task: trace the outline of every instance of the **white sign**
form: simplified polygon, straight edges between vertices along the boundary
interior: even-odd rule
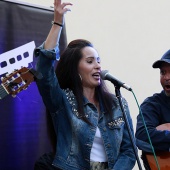
[[[0,75],[2,74],[9,73],[13,72],[16,69],[20,69],[22,67],[28,67],[28,64],[32,62],[33,62],[33,54],[35,47],[35,42],[33,41],[31,42],[14,49],[4,53],[0,55]]]

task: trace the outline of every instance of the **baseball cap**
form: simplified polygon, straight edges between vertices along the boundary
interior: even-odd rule
[[[154,62],[152,66],[154,68],[160,68],[162,63],[165,62],[170,64],[170,50],[168,50],[162,57],[161,59]]]

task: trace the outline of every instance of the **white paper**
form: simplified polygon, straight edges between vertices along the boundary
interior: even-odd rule
[[[15,70],[16,69],[20,69],[22,67],[28,67],[28,64],[32,62],[33,62],[33,54],[35,47],[35,42],[33,41],[31,42],[26,44],[9,51],[6,52],[0,55],[0,75],[2,74],[9,73],[9,74]],[[3,65],[5,65],[1,63],[5,63],[6,66],[4,68]],[[20,57],[17,57],[18,56]]]

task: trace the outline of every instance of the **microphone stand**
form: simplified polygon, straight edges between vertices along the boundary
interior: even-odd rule
[[[131,130],[129,124],[126,113],[125,112],[122,101],[122,97],[120,91],[120,85],[119,87],[115,86],[115,91],[116,97],[117,97],[122,111],[125,121],[125,123],[127,127],[130,138],[133,148],[136,158],[138,164],[139,170],[143,170],[142,169],[139,159],[136,148],[135,142],[134,142]]]

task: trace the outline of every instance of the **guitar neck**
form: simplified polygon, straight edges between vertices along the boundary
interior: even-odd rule
[[[0,86],[0,99],[2,99],[8,95],[9,94],[7,90],[6,89],[2,83]]]

